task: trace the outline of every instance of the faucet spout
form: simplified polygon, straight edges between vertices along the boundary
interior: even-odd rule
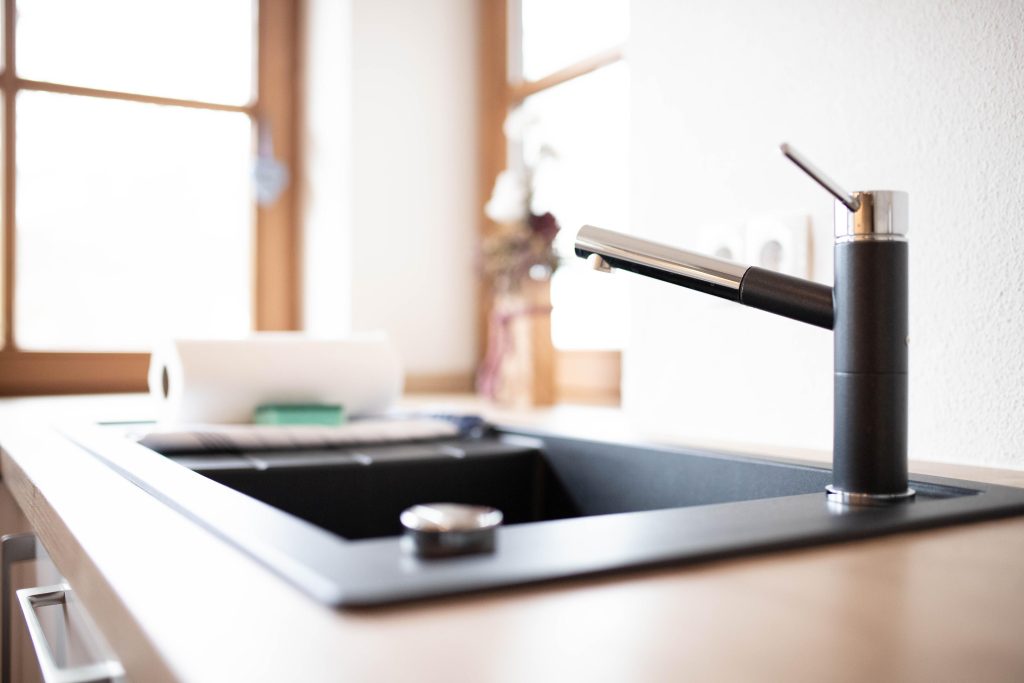
[[[829,286],[764,269],[677,248],[617,232],[587,225],[579,230],[575,243],[575,254],[583,259],[597,255],[608,267],[624,270],[671,283],[827,329],[834,328],[833,291]]]

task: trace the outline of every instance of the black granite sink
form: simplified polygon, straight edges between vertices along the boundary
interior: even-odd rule
[[[1024,490],[934,477],[911,477],[918,496],[911,502],[884,508],[838,507],[826,501],[824,489],[831,477],[826,467],[664,447],[626,445],[499,429],[484,437],[322,451],[256,452],[163,456],[120,437],[92,428],[68,431],[70,437],[154,495],[246,551],[323,602],[343,606],[371,605],[656,565],[674,564],[833,542],[1024,513]],[[415,559],[400,542],[399,512],[412,504],[454,502],[496,506],[506,516],[493,553],[434,560]]]
[[[399,535],[399,513],[414,503],[453,502],[497,507],[504,513],[505,524],[518,524],[610,514],[697,506],[820,492],[828,482],[828,471],[734,459],[550,438],[543,440],[511,436],[326,451],[259,452],[213,456],[176,456],[171,458],[213,480],[351,540]]]

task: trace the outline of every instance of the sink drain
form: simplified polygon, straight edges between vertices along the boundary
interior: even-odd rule
[[[406,550],[419,557],[426,558],[448,557],[459,555],[492,552],[495,547],[495,531],[502,522],[503,516],[501,511],[491,507],[449,503],[416,504],[401,513],[400,520],[404,528]]]

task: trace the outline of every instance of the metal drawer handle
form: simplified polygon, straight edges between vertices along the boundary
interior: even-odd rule
[[[12,581],[12,568],[15,563],[30,561],[37,559],[37,541],[34,533],[28,532],[0,537],[0,661],[0,683],[12,683],[11,662],[12,656],[11,617],[13,610],[11,603],[13,596],[11,587]]]
[[[16,593],[21,606],[45,683],[103,683],[120,679],[125,673],[121,663],[114,660],[105,660],[71,668],[61,668],[54,657],[36,612],[36,608],[51,605],[67,605],[70,588],[66,583],[18,590]]]

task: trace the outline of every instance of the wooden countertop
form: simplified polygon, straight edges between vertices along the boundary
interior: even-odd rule
[[[337,611],[323,607],[46,428],[46,422],[72,412],[78,417],[128,419],[144,415],[149,406],[139,397],[0,400],[0,440],[3,478],[58,565],[111,641],[134,681],[466,681],[891,680],[1024,681],[1024,517],[679,568],[647,571],[373,610]],[[487,411],[498,421],[619,440],[637,438],[617,410],[560,408],[548,411],[515,412]],[[1024,472],[912,462],[914,472],[1024,486]],[[774,455],[821,460],[825,453],[770,449]],[[455,408],[480,407],[470,399],[442,399]],[[736,444],[693,444],[741,450]]]

